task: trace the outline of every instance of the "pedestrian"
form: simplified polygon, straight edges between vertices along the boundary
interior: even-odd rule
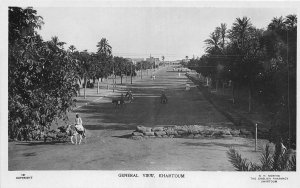
[[[160,99],[160,101],[163,105],[163,103],[167,103],[167,99],[168,100],[164,92],[165,91],[162,91]]]

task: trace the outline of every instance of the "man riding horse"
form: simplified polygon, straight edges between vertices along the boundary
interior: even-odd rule
[[[125,96],[126,100],[129,100],[131,102],[133,100],[133,96],[131,92],[132,91],[128,91]]]

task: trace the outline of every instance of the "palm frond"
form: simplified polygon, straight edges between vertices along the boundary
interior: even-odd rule
[[[290,172],[291,171],[296,171],[296,155],[292,155],[291,159],[290,159],[288,164]]]
[[[270,150],[270,146],[267,144],[264,151],[261,155],[260,159],[261,165],[261,170],[264,171],[271,171],[272,169],[273,163],[274,161]]]
[[[243,159],[239,153],[237,153],[235,149],[231,148],[230,148],[228,152],[227,150],[227,156],[228,154],[229,161],[234,167],[237,171],[249,171],[250,163],[246,160],[248,159]],[[252,165],[251,166],[252,168]]]

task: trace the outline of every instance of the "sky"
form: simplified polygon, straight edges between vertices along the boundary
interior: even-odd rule
[[[229,30],[236,18],[246,16],[250,18],[253,25],[258,28],[266,28],[267,26],[274,17],[284,16],[297,12],[291,9],[269,8],[206,8],[200,7],[196,8],[186,7],[96,7],[33,7],[37,10],[37,14],[43,17],[44,24],[39,32],[42,36],[44,40],[50,40],[52,36],[57,36],[59,40],[67,43],[65,47],[73,45],[79,50],[83,50],[87,49],[90,52],[96,52],[96,45],[102,38],[106,38],[112,47],[113,55],[134,58],[145,58],[150,56],[160,58],[165,55],[165,61],[184,59],[186,55],[190,58],[195,57],[199,57],[205,53],[205,45],[204,41],[214,29],[222,23],[226,23]]]

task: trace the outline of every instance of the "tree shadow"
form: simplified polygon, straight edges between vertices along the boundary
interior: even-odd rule
[[[60,145],[64,145],[70,143],[67,141],[51,141],[47,142],[39,141],[36,141],[32,142],[19,142],[14,145],[30,146],[46,145],[55,145],[59,144]]]
[[[152,127],[158,125],[170,126],[184,124],[194,124],[211,121],[209,119],[214,119],[214,114],[210,114],[209,112],[213,107],[206,105],[203,96],[198,94],[198,92],[186,92],[184,82],[190,81],[185,77],[181,79],[175,78],[178,73],[168,76],[160,76],[158,80],[149,80],[125,85],[121,90],[116,92],[111,96],[103,98],[106,100],[92,102],[88,105],[84,106],[73,111],[73,112],[81,114],[84,127],[88,130],[103,130],[107,129],[120,130],[131,130],[136,128],[136,126],[148,126]],[[122,108],[117,108],[111,103],[111,99],[115,97],[120,97],[121,93],[125,94],[125,92],[130,90],[133,92],[134,99],[133,103],[128,103]],[[163,89],[168,98],[168,104],[161,104],[159,98]],[[194,108],[189,108],[190,104],[199,105],[199,110],[194,110]],[[220,121],[217,118],[216,121]]]
[[[131,137],[133,135],[131,134],[127,134],[125,135],[117,136],[113,136],[111,137],[119,138],[123,138],[127,139]]]
[[[192,146],[207,147],[211,147],[218,146],[228,148],[234,147],[232,148],[239,147],[249,147],[249,145],[247,144],[233,144],[217,143],[206,143],[200,142],[196,143],[192,142],[183,142],[185,143],[181,143],[187,146]]]

